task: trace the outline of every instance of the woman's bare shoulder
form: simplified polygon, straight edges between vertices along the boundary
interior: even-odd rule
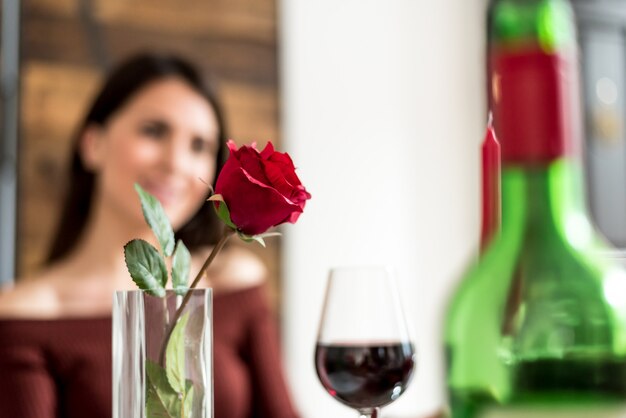
[[[263,261],[254,253],[250,250],[238,245],[233,245],[220,252],[214,262],[209,269],[208,274],[210,281],[210,285],[217,291],[232,291],[261,285],[267,280],[268,270]],[[199,264],[208,256],[209,250],[200,250],[194,258],[202,259]]]
[[[9,287],[2,288],[0,291],[0,318],[50,318],[55,316],[59,309],[58,296],[55,288],[53,282],[47,274],[43,274],[30,278],[22,278],[16,284]]]

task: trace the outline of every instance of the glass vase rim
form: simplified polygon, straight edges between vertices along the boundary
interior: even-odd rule
[[[141,289],[125,289],[123,290],[115,290],[114,293],[115,295],[134,294],[143,293],[148,296],[156,297],[160,297],[152,295]],[[210,288],[193,288],[186,291],[195,294],[208,293],[212,295],[214,289]],[[168,296],[177,295],[174,289],[169,289],[164,289],[166,293],[164,297]],[[186,295],[182,294],[181,297],[183,297]]]

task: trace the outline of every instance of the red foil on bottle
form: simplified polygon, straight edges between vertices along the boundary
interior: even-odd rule
[[[515,51],[493,48],[490,61],[491,75],[490,98],[493,111],[494,124],[500,143],[503,163],[545,163],[570,153],[574,133],[572,129],[576,122],[572,111],[577,107],[572,92],[578,91],[575,85],[577,70],[569,57],[560,53],[547,53],[538,47],[529,48]]]

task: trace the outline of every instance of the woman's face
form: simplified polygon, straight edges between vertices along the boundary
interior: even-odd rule
[[[88,129],[83,146],[83,156],[95,172],[97,180],[96,202],[106,213],[127,218],[132,222],[143,221],[138,198],[133,186],[136,182],[160,200],[175,230],[185,224],[204,202],[214,175],[218,145],[219,126],[214,110],[204,98],[180,78],[166,78],[147,85],[137,93],[107,121],[104,127]]]

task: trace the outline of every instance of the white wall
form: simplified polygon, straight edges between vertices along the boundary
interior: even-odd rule
[[[406,395],[386,409],[386,416],[415,417],[433,411],[444,402],[441,324],[445,300],[460,272],[476,251],[479,228],[479,147],[485,124],[484,76],[483,72],[485,0],[283,0],[280,7],[283,144],[298,166],[299,175],[313,196],[298,224],[284,228],[284,304],[283,308],[286,366],[294,397],[304,418],[354,418],[356,413],[341,406],[323,391],[314,372],[313,357],[317,327],[328,268],[335,265],[383,263],[395,266],[419,352],[417,373]]]

